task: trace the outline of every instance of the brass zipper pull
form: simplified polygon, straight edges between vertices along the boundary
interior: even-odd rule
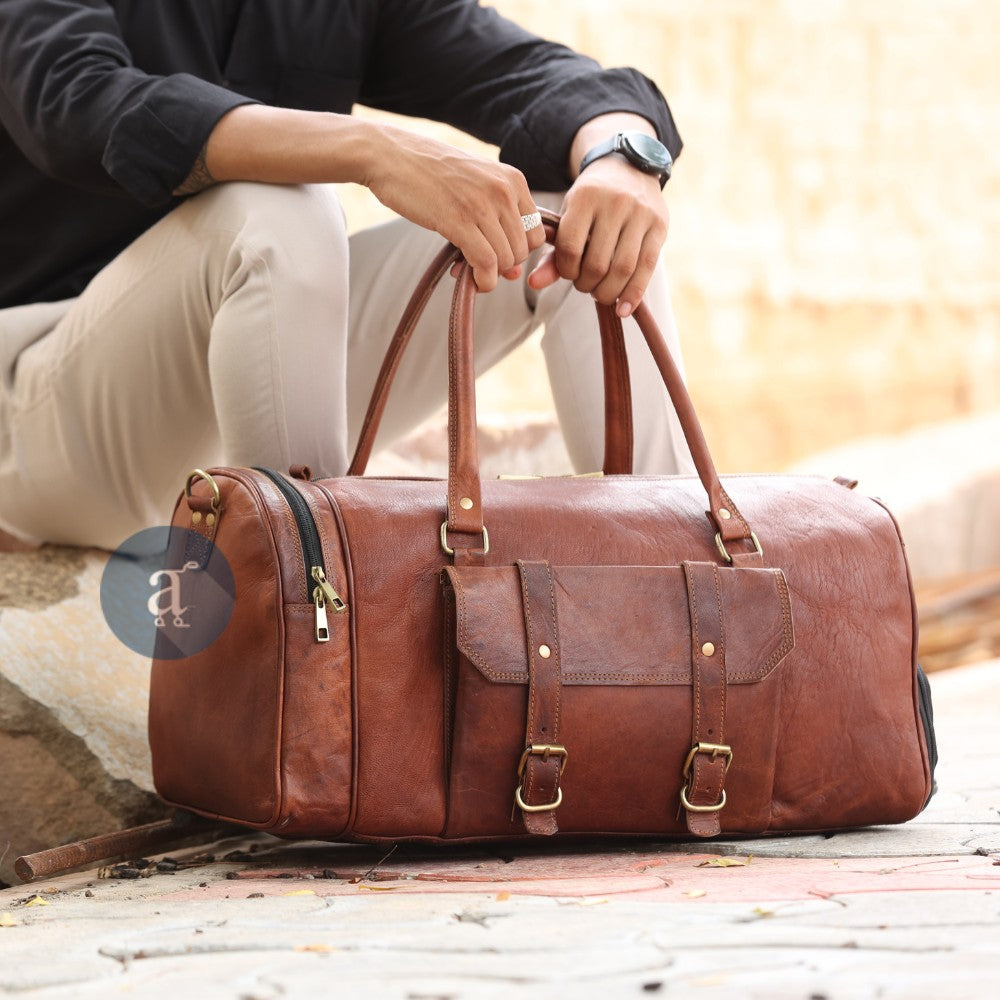
[[[330,637],[329,631],[325,597],[323,591],[319,585],[313,589],[313,599],[315,606],[315,633],[317,642],[328,642]]]
[[[312,577],[318,586],[334,613],[339,614],[347,610],[347,603],[340,597],[326,578],[322,566],[312,566],[311,573]]]

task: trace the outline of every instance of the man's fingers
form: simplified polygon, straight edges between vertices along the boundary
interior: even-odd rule
[[[595,221],[581,262],[578,276],[574,281],[574,285],[579,291],[587,293],[596,293],[597,288],[608,276],[621,235],[621,227],[617,219],[604,214]]]
[[[480,292],[491,292],[497,285],[499,272],[496,252],[492,244],[478,228],[469,227],[459,238],[453,241],[462,252],[466,260],[473,269],[474,280]]]
[[[561,278],[556,262],[554,247],[548,247],[540,256],[538,261],[528,278],[528,285],[535,290],[540,290],[550,286]]]
[[[522,263],[527,257],[530,251],[528,235],[524,228],[521,216],[529,211],[534,211],[533,207],[527,210],[523,206],[532,204],[529,194],[519,192],[519,197],[502,206],[499,216],[499,220],[505,235],[508,245],[513,257],[513,265]]]
[[[596,300],[607,305],[614,304],[632,279],[637,269],[646,230],[642,224],[630,224],[621,232],[610,263],[603,277],[591,291]]]
[[[525,238],[529,253],[541,247],[546,241],[544,226],[538,224],[525,231]],[[520,224],[523,230],[525,224],[524,219],[529,216],[534,217],[538,214],[538,210],[529,194],[528,198],[519,202]]]
[[[663,237],[657,230],[648,230],[642,240],[634,272],[625,287],[618,296],[617,314],[623,319],[632,313],[642,300],[652,275],[659,263],[659,257],[664,241]]]
[[[579,278],[583,259],[594,217],[590,211],[567,209],[562,219],[556,236],[555,253],[555,262],[560,276],[575,282]]]

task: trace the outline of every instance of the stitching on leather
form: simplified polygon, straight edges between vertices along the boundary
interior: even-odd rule
[[[453,643],[451,633],[452,619],[454,614],[452,601],[449,601],[445,594],[445,624],[443,640],[444,646],[443,654],[444,664],[444,682],[445,744],[444,748],[445,770],[445,779],[450,782],[454,719],[458,707],[452,705],[452,678],[453,660],[452,651]],[[457,703],[457,677],[454,684]]]
[[[624,685],[637,687],[672,686],[680,686],[691,682],[690,674],[676,672],[669,674],[639,675],[572,672],[563,675],[564,686],[575,686],[580,682],[620,682]],[[476,665],[489,680],[498,682],[503,681],[526,683],[528,675],[526,671],[510,672],[498,672],[484,665],[478,655],[471,655],[462,649],[462,655]]]
[[[720,489],[721,495],[727,504],[727,509],[734,514],[747,533],[744,537],[750,538],[751,529],[748,523],[740,512],[738,508],[729,496],[720,481]]]
[[[712,564],[712,571],[715,586],[719,629],[719,654],[721,658],[721,668],[722,704],[718,738],[716,742],[723,743],[727,708],[727,695],[728,681],[725,657],[725,631],[718,566]]]
[[[697,742],[701,731],[701,704],[698,633],[699,633],[696,590],[695,581],[693,577],[693,569],[690,564],[686,564],[685,573],[691,609],[692,625],[692,686],[695,712],[694,741]]]
[[[775,578],[781,606],[783,641],[763,665],[755,670],[726,674],[729,681],[743,681],[760,682],[794,647],[794,631],[790,608],[790,595],[782,569],[774,568],[768,570]],[[480,653],[471,648],[466,625],[469,616],[465,591],[459,576],[449,574],[458,603],[457,634],[462,654],[490,680],[496,682],[504,681],[526,683],[528,679],[528,671],[498,671],[487,662]],[[666,686],[694,682],[694,671],[690,674],[676,670],[666,673],[640,673],[636,674],[581,671],[561,672],[564,685],[582,681],[599,682],[629,682],[635,686]],[[723,572],[737,572],[726,567]],[[756,573],[760,570],[748,570]]]
[[[454,497],[456,485],[453,480],[457,477],[457,412],[452,413],[449,406],[449,444],[450,458],[449,485],[447,497],[448,517],[448,523],[452,522],[454,518]],[[450,386],[454,385],[456,364],[454,345],[455,343],[456,309],[452,308],[449,321],[449,378]],[[455,411],[459,405],[457,392],[449,394],[455,396]]]
[[[561,710],[561,688],[562,684],[561,675],[561,648],[558,631],[556,611],[556,601],[553,574],[550,566],[546,561],[545,568],[548,579],[549,585],[553,643],[556,661],[558,665],[557,672],[557,685],[555,697],[555,709],[554,730],[552,734],[553,742],[558,738]],[[558,778],[558,768],[556,773]]]
[[[733,673],[733,680],[761,681],[794,647],[794,633],[790,607],[790,597],[783,571],[777,568],[769,570],[775,578],[781,607],[783,641],[767,661],[757,670],[741,673]]]
[[[464,648],[468,644],[466,639],[465,624],[467,616],[466,613],[466,602],[464,590],[460,580],[456,574],[449,573],[448,575],[453,587],[456,599],[457,615],[457,632],[460,646]],[[468,657],[471,659],[478,664],[478,660],[472,657]]]
[[[534,739],[535,727],[534,719],[535,711],[536,686],[533,681],[534,643],[534,634],[530,606],[530,598],[527,585],[527,571],[524,563],[519,560],[517,565],[519,571],[526,628],[526,634],[528,658],[528,711],[526,745]],[[534,784],[534,769],[530,765],[530,758],[525,771],[525,800],[530,803]]]

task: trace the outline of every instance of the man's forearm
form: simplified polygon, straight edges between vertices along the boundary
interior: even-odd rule
[[[346,115],[301,111],[257,105],[244,105],[231,110],[217,123],[187,178],[174,192],[178,195],[194,194],[216,182],[238,180],[284,184],[365,182],[367,170],[379,135],[370,124]]]

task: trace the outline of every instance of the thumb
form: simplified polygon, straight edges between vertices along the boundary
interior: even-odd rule
[[[555,260],[555,247],[549,246],[543,252],[528,278],[528,286],[535,290],[541,290],[555,283],[560,277]]]

